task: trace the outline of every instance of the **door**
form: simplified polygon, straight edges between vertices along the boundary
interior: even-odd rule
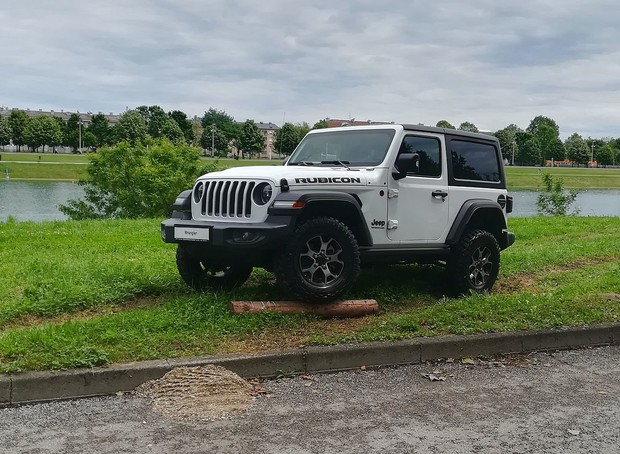
[[[445,143],[442,135],[438,135],[417,133],[404,136],[398,153],[417,153],[419,157],[416,171],[399,180],[390,177],[388,196],[388,237],[391,241],[410,242],[426,242],[431,243],[444,238],[447,233],[449,209],[449,192],[445,154]]]

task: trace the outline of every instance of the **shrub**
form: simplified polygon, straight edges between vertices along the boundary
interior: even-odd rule
[[[167,140],[163,140],[149,147],[138,144],[134,145],[124,142],[112,147],[101,148],[96,154],[90,156],[90,162],[87,170],[88,178],[78,183],[84,188],[85,196],[84,200],[72,200],[66,205],[60,205],[59,209],[72,219],[135,218],[168,216],[171,211],[171,205],[180,192],[191,187],[196,177],[202,173],[216,170],[216,163],[208,164],[201,168],[199,157],[199,150],[184,144],[174,145]]]
[[[543,189],[539,191],[536,202],[539,213],[543,215],[556,216],[562,216],[570,214],[577,215],[579,210],[575,209],[569,214],[570,208],[579,193],[574,190],[564,190],[563,185],[563,180],[560,178],[554,181],[552,176],[546,172],[542,174]]]

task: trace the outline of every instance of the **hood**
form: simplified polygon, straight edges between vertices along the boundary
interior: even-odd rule
[[[365,171],[355,170],[350,170],[343,167],[301,166],[249,166],[235,167],[221,171],[213,172],[203,175],[198,179],[251,179],[270,180],[278,187],[282,178],[286,178],[289,185],[304,184],[324,184],[328,183],[341,184],[367,184],[367,177]]]

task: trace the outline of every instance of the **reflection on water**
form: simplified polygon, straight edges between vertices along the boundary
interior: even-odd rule
[[[41,221],[64,220],[68,218],[58,210],[58,204],[65,204],[71,199],[76,199],[83,196],[83,189],[75,183],[69,182],[23,181],[0,180],[0,221],[6,221],[10,215],[19,221]]]
[[[571,207],[579,210],[579,216],[620,216],[620,190],[584,190],[579,192],[575,202]],[[536,199],[538,193],[534,191],[517,191],[509,193],[513,197],[514,203],[513,212],[509,217],[527,217],[537,215]]]
[[[71,199],[77,199],[83,196],[83,189],[76,184],[71,182],[18,181],[6,180],[0,180],[0,221],[6,221],[10,215],[19,221],[40,221],[63,220],[68,219],[56,208],[60,204],[65,204]],[[580,192],[574,205],[580,210],[579,216],[620,216],[620,190],[590,190]],[[514,200],[514,209],[510,217],[527,217],[537,215],[536,202],[537,191],[516,191],[510,193]]]

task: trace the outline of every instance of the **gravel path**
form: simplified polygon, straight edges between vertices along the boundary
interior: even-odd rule
[[[180,419],[157,412],[151,400],[130,395],[0,409],[0,453],[220,453],[301,453],[372,452],[393,453],[620,453],[620,346],[596,349],[534,354],[494,359],[432,364],[280,379],[251,385],[254,401],[245,413],[226,419]]]

